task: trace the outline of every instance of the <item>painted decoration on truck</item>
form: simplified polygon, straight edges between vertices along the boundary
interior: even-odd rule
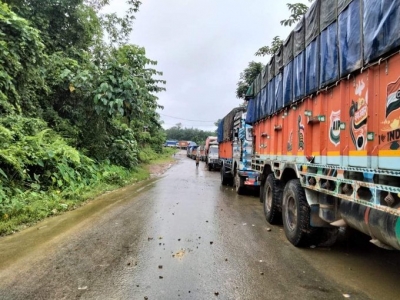
[[[340,122],[341,124],[340,117],[340,110],[338,111],[332,111],[330,117],[330,121],[329,138],[332,144],[333,144],[337,147],[340,143]]]
[[[292,129],[289,135],[289,139],[287,145],[287,151],[290,152],[292,151],[293,147],[293,131]]]
[[[366,145],[367,137],[366,138],[367,132],[368,104],[368,90],[364,91],[366,86],[363,80],[360,80],[356,86],[355,98],[351,100],[350,113],[350,135],[353,143],[357,150],[364,150]]]
[[[392,82],[388,84],[387,89],[386,100],[385,119],[381,123],[379,140],[380,148],[384,150],[398,150],[400,147],[400,77],[396,82]]]
[[[301,115],[299,115],[298,120],[298,139],[299,137],[298,144],[298,149],[299,151],[303,151],[304,149],[304,139],[305,127],[303,123],[302,124],[302,119]]]

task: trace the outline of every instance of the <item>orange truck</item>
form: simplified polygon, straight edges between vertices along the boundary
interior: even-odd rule
[[[234,185],[237,194],[241,194],[247,189],[258,191],[260,187],[259,183],[257,180],[257,173],[251,169],[251,159],[253,152],[253,143],[252,126],[245,123],[246,115],[245,109],[242,106],[231,110],[218,124],[217,137],[221,178],[221,185]]]
[[[181,149],[187,149],[188,145],[188,141],[186,141],[180,140],[179,142],[178,140],[178,144],[177,147]]]
[[[258,180],[261,185],[260,199],[263,204],[266,219],[270,224],[282,223],[287,238],[294,246],[329,245],[334,244],[340,227],[350,227],[369,235],[372,243],[383,248],[400,250],[400,34],[400,0],[392,0],[388,6],[383,0],[323,1],[316,0],[299,23],[251,86],[247,94],[248,101],[246,123],[253,125],[253,139],[254,151],[251,168],[258,173]]]

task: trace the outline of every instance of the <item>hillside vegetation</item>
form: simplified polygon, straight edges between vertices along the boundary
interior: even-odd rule
[[[126,43],[141,1],[129,0],[127,12],[122,16],[101,13],[108,4],[109,0],[5,0],[0,5],[0,234],[7,234],[15,230],[22,224],[27,224],[59,212],[73,208],[92,194],[111,187],[121,186],[148,176],[140,165],[163,155],[171,155],[161,146],[167,137],[161,127],[156,109],[160,108],[156,94],[164,90],[165,81],[158,78],[163,74],[155,69],[157,62],[146,57],[145,48]]]

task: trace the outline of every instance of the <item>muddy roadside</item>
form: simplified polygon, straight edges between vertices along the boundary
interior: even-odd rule
[[[169,169],[177,163],[178,159],[171,157],[171,159],[166,161],[152,163],[146,166],[149,173],[149,178],[145,180],[131,184],[115,190],[105,192],[83,203],[78,208],[55,216],[49,217],[11,235],[0,237],[0,255],[2,259],[0,261],[0,272],[18,260],[25,261],[24,256],[30,256],[36,252],[40,252],[43,246],[48,247],[55,244],[66,236],[72,231],[88,226],[91,218],[102,214],[105,210],[128,200],[127,195],[133,195],[141,192],[165,173]]]

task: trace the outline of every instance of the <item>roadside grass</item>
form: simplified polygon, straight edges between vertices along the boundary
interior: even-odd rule
[[[146,151],[145,156],[141,160],[143,163],[133,170],[128,170],[121,167],[108,165],[102,166],[94,180],[89,181],[86,185],[80,185],[64,191],[55,190],[45,191],[39,191],[29,190],[11,199],[6,206],[0,207],[3,212],[0,216],[0,236],[8,235],[21,230],[32,225],[45,218],[61,214],[67,211],[74,210],[107,191],[112,191],[128,185],[148,179],[150,176],[149,166],[156,164],[163,164],[174,160],[172,156],[176,149],[163,148],[163,154],[157,154],[152,151]]]

